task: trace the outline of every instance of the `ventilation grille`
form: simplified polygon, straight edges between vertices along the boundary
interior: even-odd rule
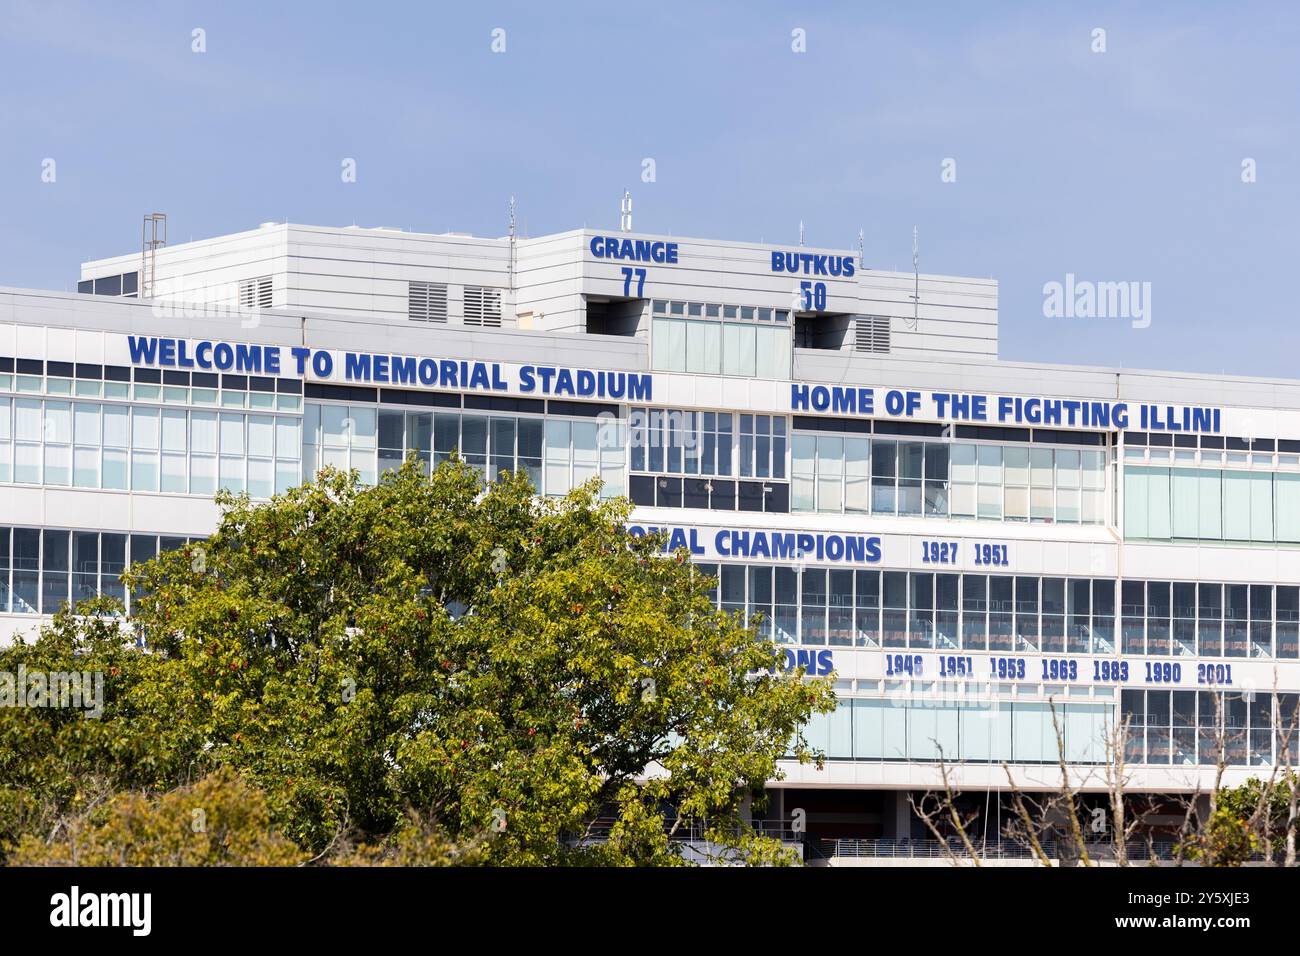
[[[464,324],[470,326],[501,328],[501,290],[492,288],[472,286],[465,286],[464,291]]]
[[[890,318],[875,316],[857,316],[855,325],[854,351],[865,353],[890,353]]]
[[[272,293],[273,285],[271,276],[264,276],[255,278],[240,280],[238,289],[239,305],[244,308],[264,308],[268,309],[272,307]]]
[[[446,284],[412,281],[408,285],[408,319],[412,321],[446,323],[448,318],[448,288]]]

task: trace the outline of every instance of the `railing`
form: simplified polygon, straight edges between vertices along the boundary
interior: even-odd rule
[[[748,826],[754,833],[792,843],[802,842],[803,836],[794,832],[789,825],[775,821],[754,821]],[[599,843],[607,841],[616,822],[613,818],[597,818],[582,833],[570,835],[570,843]],[[705,842],[707,825],[699,823],[680,826],[675,832],[670,832],[670,839],[683,842]],[[671,830],[672,825],[671,821],[666,824],[666,829]]]
[[[873,858],[944,859],[955,856],[958,861],[969,861],[970,853],[957,837],[944,842],[930,839],[836,839],[815,840],[815,856],[828,859],[838,857]],[[1031,848],[1015,841],[971,841],[980,860],[1033,859],[1037,856]],[[1166,861],[1177,859],[1174,842],[1163,841],[1152,844],[1134,841],[1124,845],[1129,862]],[[1044,841],[1041,847],[1050,860],[1075,859],[1079,856],[1071,845]],[[1109,843],[1087,844],[1088,856],[1095,861],[1110,861],[1116,858],[1116,847]]]

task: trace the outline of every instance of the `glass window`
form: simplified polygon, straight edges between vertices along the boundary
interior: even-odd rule
[[[92,531],[77,531],[72,534],[72,568],[71,599],[75,604],[94,598],[98,593],[99,551],[99,534]],[[7,536],[6,528],[0,534]]]
[[[435,466],[449,459],[451,455],[459,446],[460,416],[453,413],[440,413],[434,414],[434,462]]]
[[[597,437],[597,423],[592,421],[572,422],[571,431],[573,443],[573,481],[575,486],[597,476],[599,460]]]
[[[869,458],[870,442],[867,438],[851,437],[844,437],[844,464],[845,476],[844,511],[856,513],[867,513],[870,507],[870,481]]]
[[[69,556],[70,534],[67,530],[44,530],[41,557],[41,613],[52,614],[59,610],[61,606],[69,600],[70,570]]]
[[[898,445],[895,441],[872,441],[871,456],[872,490],[872,512],[880,514],[897,514],[897,491]]]
[[[523,419],[518,420],[518,446],[519,468],[525,471],[537,492],[541,493],[542,485],[541,465],[543,457],[543,433],[544,423],[542,419]],[[615,438],[613,446],[621,457],[623,443]]]
[[[822,434],[817,437],[817,507],[818,511],[842,512],[844,504],[843,499],[843,478],[844,456],[843,439],[838,436]]]
[[[230,455],[243,455],[245,451],[244,434],[245,416],[237,414],[221,413],[219,433],[220,439],[220,451],[223,456]]]
[[[486,481],[487,473],[488,417],[473,415],[463,415],[461,421],[461,442],[460,449],[467,463],[477,469]]]
[[[372,449],[376,447],[377,420],[377,409],[367,406],[349,406],[348,411],[351,421],[351,446],[357,448]]]
[[[331,405],[325,405],[320,408],[323,437],[323,444],[328,447],[342,448],[350,445],[349,438],[353,425],[347,406]],[[228,418],[238,419],[240,416],[223,416],[223,422]]]
[[[570,476],[570,422],[548,418],[545,423],[545,493],[549,495],[562,495],[571,489]]]
[[[247,425],[247,433],[248,455],[258,457],[272,458],[275,452],[274,431],[274,420],[269,416],[249,415]],[[371,436],[373,440],[373,430]]]
[[[816,436],[804,433],[795,433],[792,438],[791,447],[791,511],[816,511],[816,491],[815,486],[817,443]]]

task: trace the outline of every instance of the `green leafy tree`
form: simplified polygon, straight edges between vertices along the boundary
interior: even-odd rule
[[[1293,777],[1289,772],[1283,778],[1266,781],[1253,777],[1237,787],[1223,789],[1218,793],[1216,809],[1202,838],[1206,858],[1221,865],[1238,865],[1266,853],[1272,859],[1284,859]]]
[[[102,690],[98,717],[86,717],[89,707],[32,708],[11,706],[0,707],[0,856],[10,851],[23,834],[52,835],[70,819],[75,819],[124,790],[166,788],[189,779],[186,773],[161,766],[160,755],[142,724],[136,724],[132,695],[151,680],[161,662],[124,639],[119,604],[103,598],[84,604],[85,617],[75,617],[65,608],[29,643],[19,639],[0,649],[0,672],[15,680],[20,673],[76,672],[98,676]]]
[[[121,647],[108,620],[61,617],[34,645],[14,650],[53,663],[71,654],[117,667],[100,721],[28,711],[0,739],[0,769],[22,761],[16,748],[34,748],[50,766],[0,785],[0,825],[11,842],[33,825],[75,810],[80,793],[130,786],[167,790],[226,766],[264,793],[272,822],[313,858],[343,862],[670,863],[681,861],[673,834],[699,832],[740,860],[775,863],[789,859],[777,843],[742,825],[742,808],[777,772],[777,758],[817,759],[799,731],[810,715],[834,707],[830,683],[776,668],[774,650],[745,623],[712,608],[709,582],[679,554],[664,560],[657,540],[627,535],[628,504],[598,501],[594,482],[560,500],[537,499],[523,475],[506,476],[484,489],[476,471],[454,460],[425,476],[414,459],[376,487],[333,471],[264,505],[222,495],[223,519],[210,540],[166,554],[126,575],[136,595],[133,627],[147,638],[150,654]]]
[[[299,864],[306,856],[298,847],[273,829],[264,796],[230,769],[221,769],[189,786],[178,788],[155,797],[137,792],[120,792],[103,804],[65,822],[46,840],[24,833],[12,855],[11,864],[28,866],[283,866]]]

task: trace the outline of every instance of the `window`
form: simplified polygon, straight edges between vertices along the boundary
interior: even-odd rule
[[[470,326],[499,328],[502,322],[501,315],[501,305],[502,297],[500,289],[477,286],[464,286],[464,324]]]
[[[52,615],[66,602],[78,603],[103,593],[126,601],[125,590],[117,580],[125,566],[126,545],[129,538],[133,554],[151,554],[158,540],[154,535],[132,535],[58,529],[0,527],[0,613]],[[185,538],[163,538],[164,548],[185,543]]]
[[[447,284],[417,281],[409,281],[408,286],[408,320],[422,322],[446,323],[448,319],[448,289]]]
[[[990,446],[955,443],[950,446],[950,472],[949,505],[952,516],[1016,522],[1104,524],[1105,520],[1105,452],[1089,449],[1052,448],[1039,445]]]
[[[428,466],[436,467],[458,451],[466,463],[478,469],[484,480],[495,480],[503,472],[524,471],[538,493],[561,495],[596,475],[602,479],[601,497],[624,495],[625,444],[623,424],[615,419],[567,419],[385,409],[368,408],[308,404],[308,441],[303,450],[308,457],[319,454],[327,460],[343,461],[346,445],[348,465],[360,471],[364,481],[373,482],[376,468],[379,474],[398,468],[412,451]],[[355,423],[350,438],[344,423],[350,419]],[[312,424],[320,420],[319,433],[312,433]],[[321,443],[319,452],[312,441]]]
[[[240,280],[238,286],[238,299],[240,307],[250,309],[272,308],[272,300],[273,283],[271,275]]]
[[[632,471],[707,476],[729,476],[733,474],[733,448],[735,444],[735,415],[722,412],[701,412],[653,408],[633,408],[629,414],[628,431]],[[752,416],[746,446],[749,456],[746,466],[752,474],[759,466],[754,418],[764,416]],[[773,468],[773,427],[768,416],[767,459],[763,466],[770,472]],[[780,421],[780,468],[784,472],[784,420]]]
[[[654,370],[726,375],[745,378],[776,379],[788,377],[791,369],[791,330],[787,310],[655,300],[652,304],[651,340],[651,365]]]
[[[1124,471],[1124,534],[1130,538],[1160,540],[1217,540],[1267,543],[1300,541],[1300,475],[1270,471],[1185,468],[1157,468],[1129,465]]]
[[[890,318],[879,316],[856,316],[854,326],[854,351],[861,353],[890,353]]]
[[[793,510],[800,511],[946,516],[949,512],[950,447],[946,444],[869,438],[855,434],[795,432],[792,437],[791,473]]]
[[[140,274],[136,271],[78,281],[77,293],[125,297],[136,297],[138,293],[138,279]]]
[[[786,419],[780,416],[740,414],[739,474],[743,477],[785,478],[786,429]]]

